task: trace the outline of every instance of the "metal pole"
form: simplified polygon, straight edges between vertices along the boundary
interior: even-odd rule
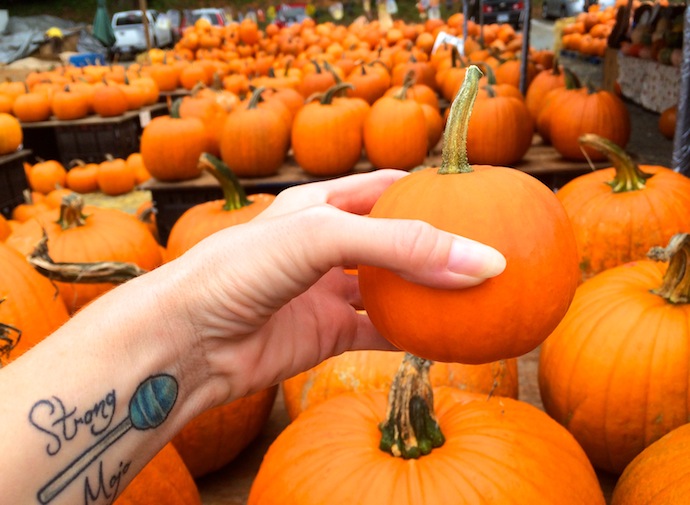
[[[681,66],[681,77],[679,98],[676,127],[674,137],[673,162],[673,169],[683,175],[690,176],[690,103],[688,93],[690,86],[690,7],[685,12],[683,32],[683,58]]]
[[[463,41],[467,39],[468,37],[468,31],[467,33],[468,27],[469,5],[469,0],[463,0]],[[463,51],[463,56],[464,54],[464,49]]]
[[[530,45],[531,19],[531,0],[525,0],[523,24],[523,35],[521,53],[520,75],[519,88],[524,97],[526,94],[528,83],[527,81],[528,75],[529,49]]]

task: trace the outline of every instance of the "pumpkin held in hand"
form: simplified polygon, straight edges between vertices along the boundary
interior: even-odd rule
[[[414,172],[391,185],[376,202],[370,214],[374,218],[420,219],[444,230],[479,241],[495,248],[507,258],[507,267],[503,273],[474,287],[457,290],[434,289],[407,281],[391,271],[368,265],[359,265],[359,280],[364,306],[377,329],[399,348],[428,359],[466,363],[481,363],[519,356],[533,349],[547,337],[565,314],[574,294],[579,279],[575,238],[567,214],[551,190],[535,178],[515,169],[492,166],[469,166],[465,150],[465,140],[472,102],[476,96],[480,71],[473,66],[468,68],[466,80],[452,106],[445,134],[442,166]]]

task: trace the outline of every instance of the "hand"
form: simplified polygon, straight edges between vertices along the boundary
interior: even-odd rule
[[[436,229],[420,221],[369,218],[365,216],[386,187],[408,173],[394,170],[381,170],[373,172],[290,188],[282,192],[272,206],[250,223],[228,228],[204,240],[180,258],[151,273],[176,283],[174,291],[183,294],[185,316],[180,324],[180,335],[193,334],[197,338],[191,352],[200,352],[202,357],[196,369],[201,381],[212,383],[216,404],[257,391],[314,366],[326,358],[351,349],[393,349],[392,345],[380,336],[366,315],[357,312],[362,306],[356,275],[344,273],[344,267],[368,264],[389,268],[410,280],[436,287],[459,288],[475,285],[503,271],[506,259],[492,248]]]

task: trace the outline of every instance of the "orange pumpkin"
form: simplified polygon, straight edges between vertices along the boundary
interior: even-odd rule
[[[132,263],[144,270],[152,270],[162,263],[161,251],[155,240],[144,224],[140,222],[133,216],[117,209],[89,206],[84,206],[82,198],[75,192],[64,199],[61,208],[41,213],[18,226],[6,243],[16,248],[26,255],[30,254],[43,236],[44,230],[48,238],[48,253],[54,262],[87,263],[110,261]],[[72,282],[56,282],[56,286],[71,314],[96,297],[112,288],[114,284],[110,282],[88,284]]]
[[[276,101],[282,107],[282,111],[271,104],[260,104],[261,95],[264,91],[264,87],[258,87],[252,94],[246,105],[237,108],[229,114],[224,126],[220,141],[220,148],[221,158],[238,177],[263,177],[275,174],[285,161],[290,141],[290,130],[291,114],[287,108],[282,102]]]
[[[677,120],[677,105],[674,105],[663,110],[660,114],[658,122],[658,126],[659,130],[665,138],[672,140],[674,138]]]
[[[542,345],[539,364],[539,388],[546,412],[569,430],[581,445],[596,468],[618,474],[646,447],[670,431],[688,422],[690,414],[688,377],[690,312],[690,235],[678,234],[671,239],[668,248],[658,247],[650,250],[654,259],[641,260],[605,270],[581,284],[566,316]]]
[[[387,392],[390,388],[394,375],[403,357],[403,352],[373,351],[351,351],[328,359],[315,367],[282,382],[282,390],[286,410],[292,421],[302,412],[334,396],[348,392],[362,393],[372,391]],[[465,391],[517,398],[518,392],[518,378],[517,361],[513,359],[478,365],[468,365],[437,362],[431,367],[430,378],[433,387],[448,386],[456,387]]]
[[[399,371],[392,386],[387,407],[386,393],[378,392],[339,395],[305,411],[281,433],[266,452],[250,491],[248,505],[312,505],[328,503],[356,503],[360,505],[401,504],[469,504],[514,502],[517,495],[521,503],[574,505],[578,504],[603,505],[605,500],[594,470],[582,450],[564,428],[533,406],[513,399],[468,393],[452,387],[432,389],[428,381],[428,363],[409,365],[419,358],[409,357]]]
[[[155,117],[143,130],[140,145],[140,150],[144,165],[151,175],[161,181],[177,181],[190,180],[198,177],[202,174],[198,164],[199,155],[207,150],[208,137],[204,125],[200,119],[196,117],[181,118],[179,114],[181,99],[177,99],[173,104],[169,115]]]
[[[367,265],[359,265],[359,279],[364,307],[378,330],[399,348],[420,356],[439,361],[470,363],[489,362],[521,355],[533,349],[547,337],[566,312],[578,283],[577,248],[568,216],[551,190],[536,179],[520,171],[508,168],[482,165],[470,166],[463,142],[481,71],[471,65],[464,85],[453,104],[446,127],[441,168],[429,168],[417,171],[397,181],[382,194],[369,215],[373,217],[420,219],[440,228],[493,246],[507,258],[507,265],[503,273],[474,287],[452,291],[425,287],[406,280],[391,271]]]
[[[72,190],[83,194],[97,191],[99,188],[97,176],[98,170],[98,163],[86,163],[81,160],[75,160],[66,175],[66,186]]]
[[[46,195],[58,187],[64,187],[66,183],[66,170],[62,164],[56,160],[40,160],[32,166],[29,172],[29,184],[32,189]]]
[[[626,468],[616,483],[611,499],[611,505],[652,505],[681,504],[690,493],[690,467],[687,455],[690,450],[690,424],[686,424],[675,429],[649,446],[636,457]]]
[[[116,196],[125,194],[131,192],[134,188],[136,184],[136,177],[133,169],[126,162],[123,158],[116,158],[108,154],[105,160],[99,164],[96,176],[100,191],[109,196]]]
[[[291,131],[291,141],[294,159],[306,173],[318,176],[335,176],[350,172],[361,158],[363,145],[362,120],[355,110],[342,102],[333,101],[335,94],[352,86],[346,82],[332,87],[317,100],[304,105],[295,116]]]
[[[178,218],[170,231],[166,249],[166,260],[171,260],[181,255],[204,238],[219,230],[249,221],[268,207],[275,200],[275,195],[265,194],[256,194],[247,196],[244,190],[235,176],[222,161],[205,152],[200,158],[199,165],[201,170],[206,170],[218,180],[224,195],[223,199],[206,202],[192,206],[188,209]]]
[[[25,257],[7,243],[0,242],[0,276],[0,317],[0,323],[11,326],[21,331],[21,338],[9,353],[0,351],[0,366],[18,357],[54,331],[69,319],[69,315],[63,300],[55,295],[55,287],[50,281],[37,272]],[[0,341],[0,347],[8,351],[7,342]]]
[[[556,194],[571,219],[577,242],[580,268],[582,279],[586,279],[599,272],[630,261],[644,259],[651,247],[666,243],[677,232],[690,232],[690,178],[665,167],[649,165],[638,166],[620,147],[602,137],[590,134],[581,137],[580,142],[590,148],[597,149],[610,159],[613,166],[582,175],[565,184]]]
[[[197,478],[217,470],[228,464],[259,435],[268,420],[274,404],[278,388],[274,386],[248,396],[237,399],[227,404],[209,409],[188,422],[172,441],[192,475]]]
[[[19,120],[14,116],[8,113],[0,113],[0,155],[10,154],[16,151],[21,144],[23,139],[23,132]]]
[[[363,130],[364,146],[367,158],[377,168],[397,168],[407,170],[411,169],[422,164],[428,151],[428,134],[426,118],[423,110],[419,102],[407,96],[407,91],[413,84],[415,80],[409,79],[403,85],[397,95],[380,97],[372,106],[365,119]]]
[[[168,505],[201,505],[202,501],[196,484],[180,455],[171,443],[167,443],[157,454],[133,479],[119,497],[115,500],[114,505],[157,505],[161,503]]]

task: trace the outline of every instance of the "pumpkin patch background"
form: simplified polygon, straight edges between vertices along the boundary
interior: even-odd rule
[[[439,158],[447,107],[462,83],[468,61],[482,61],[485,76],[468,141],[473,163],[518,166],[533,146],[528,141],[541,134],[549,141],[556,134],[553,149],[572,163],[587,166],[576,138],[583,133],[609,133],[579,131],[576,122],[563,126],[583,102],[571,101],[571,108],[552,117],[539,117],[551,89],[565,87],[564,66],[588,80],[591,68],[576,61],[557,61],[553,52],[532,50],[528,67],[530,83],[524,98],[517,87],[515,58],[522,40],[512,26],[488,25],[483,34],[490,51],[479,46],[473,24],[464,49],[475,56],[464,60],[445,46],[431,54],[434,37],[442,30],[456,34],[461,25],[457,15],[441,22],[409,23],[397,21],[386,31],[375,23],[359,24],[350,30],[330,24],[307,23],[287,30],[244,23],[221,31],[201,23],[190,28],[173,50],[153,50],[129,64],[30,74],[31,96],[12,83],[0,83],[0,127],[7,133],[0,142],[2,152],[12,152],[22,141],[19,125],[53,118],[66,121],[87,115],[111,118],[165,100],[165,93],[181,92],[181,100],[167,99],[173,117],[155,118],[143,128],[140,151],[127,156],[105,156],[101,162],[32,160],[24,165],[30,192],[0,226],[2,247],[22,244],[23,255],[37,236],[6,238],[45,210],[57,214],[63,197],[71,191],[79,192],[88,207],[115,209],[137,217],[156,238],[156,205],[148,184],[159,182],[193,186],[204,170],[196,162],[201,152],[208,152],[234,170],[244,183],[274,176],[290,161],[310,178],[328,177],[356,170],[392,166],[410,170]],[[304,411],[337,392],[361,392],[371,385],[385,394],[395,372],[394,354],[383,359],[374,355],[345,355],[278,387],[196,419],[152,464],[146,473],[158,480],[173,467],[184,487],[183,503],[210,505],[245,503],[261,462],[274,440]],[[540,348],[513,359],[482,365],[432,365],[432,383],[491,396],[493,405],[516,398],[544,411],[538,384]],[[621,121],[610,135],[640,164],[670,166],[673,121],[655,114],[623,100],[615,91],[606,93],[606,113]],[[586,25],[591,38],[577,47],[591,56],[599,54],[602,40],[613,20],[609,12],[575,19],[579,25],[562,33],[571,45]],[[596,475],[607,502],[611,499],[618,475],[600,469]],[[0,304],[0,323],[19,324],[25,314],[15,315],[15,304]],[[74,295],[63,302],[58,298],[54,325],[60,323],[74,307]],[[74,80],[80,75],[109,82],[95,91]],[[51,328],[30,329],[24,346],[47,335]],[[338,152],[338,139],[353,130],[346,157]],[[153,256],[169,261],[187,246],[169,255],[162,242]],[[123,503],[147,488],[144,473]],[[245,220],[227,208],[223,227]],[[48,304],[47,281],[31,295]],[[634,488],[635,470],[626,473],[626,486]],[[489,145],[487,137],[500,142],[480,154],[479,146]],[[268,131],[273,143],[269,150],[261,134]],[[483,121],[484,117],[504,118],[505,123]],[[611,166],[603,155],[596,167]],[[78,92],[83,93],[80,103],[70,102]],[[211,232],[198,224],[199,237]],[[222,216],[222,199],[213,203]],[[196,218],[180,224],[192,229]],[[523,127],[510,134],[511,123]],[[593,96],[585,86],[578,94]],[[9,254],[7,261],[17,261],[18,254]],[[149,262],[146,268],[155,268],[159,260]],[[328,163],[336,157],[343,164]]]

